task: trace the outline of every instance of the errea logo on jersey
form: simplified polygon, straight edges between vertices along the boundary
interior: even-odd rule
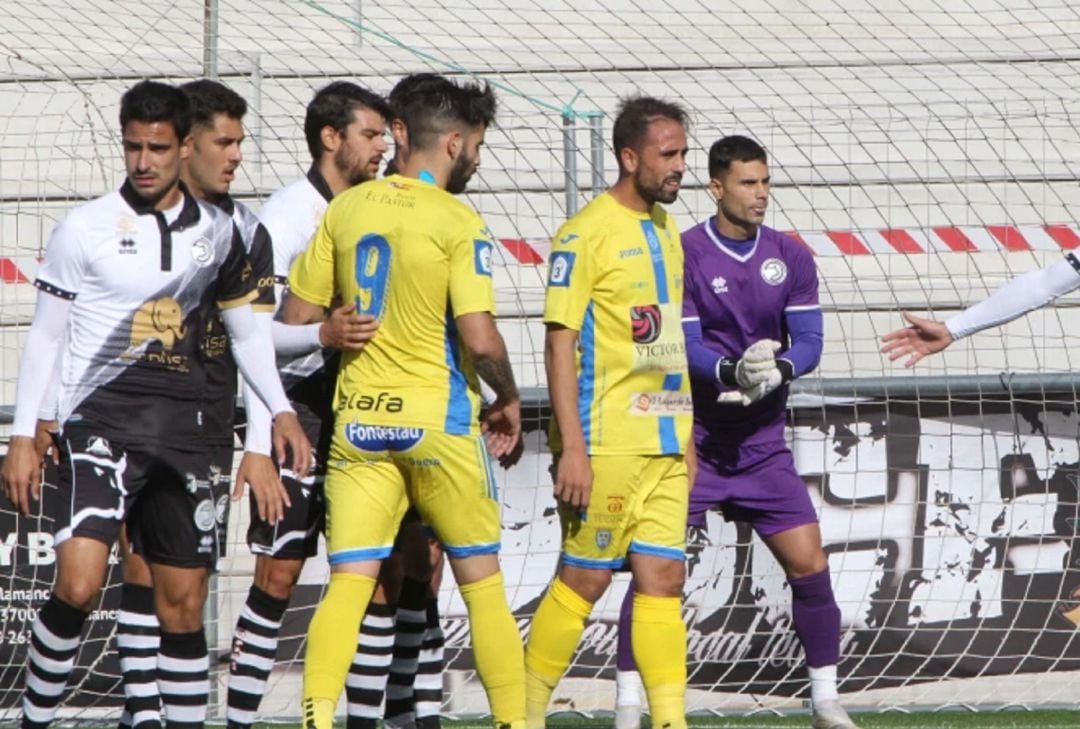
[[[491,242],[478,239],[474,241],[474,257],[475,271],[477,275],[481,275],[492,276],[492,266],[493,246]]]
[[[711,283],[713,291],[717,295],[728,292],[728,286],[726,280],[722,276],[718,276],[713,279]]]
[[[560,251],[551,253],[548,285],[556,287],[568,287],[575,259],[575,253],[568,251]]]

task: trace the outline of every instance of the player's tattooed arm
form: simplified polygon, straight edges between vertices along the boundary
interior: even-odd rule
[[[505,466],[509,466],[520,455],[521,425],[521,415],[519,394],[509,362],[505,344],[495,325],[494,318],[489,312],[475,312],[458,316],[455,321],[461,343],[472,359],[477,375],[485,381],[495,393],[495,401],[488,406],[484,416],[482,425],[489,453]]]
[[[497,399],[516,400],[520,398],[509,360],[504,351],[503,357],[481,357],[475,360],[474,365],[477,375],[489,385],[496,394]]]

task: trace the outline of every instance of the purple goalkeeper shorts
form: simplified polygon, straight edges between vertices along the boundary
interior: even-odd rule
[[[791,452],[783,443],[728,447],[716,447],[711,444],[698,443],[698,472],[690,495],[688,524],[692,526],[705,527],[707,511],[719,508],[727,521],[747,521],[762,539],[796,527],[817,522],[818,518],[805,484],[797,473]]]

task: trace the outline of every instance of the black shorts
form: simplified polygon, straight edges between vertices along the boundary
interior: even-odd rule
[[[61,434],[61,461],[58,474],[55,544],[59,544],[71,537],[91,538],[110,546],[117,541],[122,523],[126,523],[132,550],[150,562],[188,568],[203,567],[215,568],[220,548],[220,530],[225,522],[229,495],[228,480],[211,479],[211,459],[206,449],[180,450],[163,444],[114,442],[92,424],[67,424]]]
[[[291,506],[287,507],[281,521],[271,524],[259,518],[253,494],[251,498],[251,519],[247,535],[248,545],[253,553],[283,559],[307,559],[317,554],[319,534],[325,529],[325,504],[323,490],[330,440],[333,430],[333,417],[317,413],[300,403],[293,402],[299,421],[314,449],[314,462],[311,472],[303,479],[299,479],[289,470],[281,471],[281,480],[288,494]]]
[[[228,520],[231,502],[232,478],[235,447],[231,444],[210,444],[208,448],[209,456],[209,479],[211,487],[215,494],[215,514],[218,537],[218,558],[226,557],[228,537]]]

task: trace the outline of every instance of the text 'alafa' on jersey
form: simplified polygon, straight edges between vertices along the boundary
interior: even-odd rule
[[[692,416],[689,379],[681,320],[683,292],[683,254],[679,233],[671,216],[659,206],[653,206],[651,214],[638,213],[620,205],[610,193],[601,194],[560,228],[552,243],[544,316],[545,323],[562,325],[578,332],[578,412],[590,455],[638,454],[681,454],[689,438]],[[552,418],[551,449],[561,450],[556,421]]]
[[[206,372],[198,344],[215,310],[249,303],[256,298],[255,281],[240,236],[227,213],[197,200],[184,187],[182,208],[171,223],[138,195],[128,181],[121,188],[76,208],[53,230],[35,285],[43,291],[72,301],[66,342],[61,362],[58,418],[94,424],[117,439],[138,442],[167,441],[177,448],[185,443],[202,448],[205,435],[202,411]]]
[[[199,345],[206,360],[206,389],[204,417],[208,441],[231,446],[234,441],[235,409],[238,379],[238,371],[223,320],[217,314],[209,320]],[[274,312],[275,300],[272,245],[269,234],[252,211],[243,204],[226,195],[213,203],[231,216],[239,232],[252,268],[251,274],[257,294],[251,305],[258,312]]]
[[[493,237],[478,213],[446,191],[424,181],[395,175],[361,184],[333,198],[310,246],[294,261],[289,278],[290,294],[325,307],[338,292],[344,302],[355,301],[358,313],[374,315],[381,326],[362,351],[344,353],[336,394],[336,409],[339,425],[352,418],[368,425],[429,428],[451,434],[478,433],[479,384],[471,363],[460,345],[454,318],[473,312],[495,313],[492,274]]]

